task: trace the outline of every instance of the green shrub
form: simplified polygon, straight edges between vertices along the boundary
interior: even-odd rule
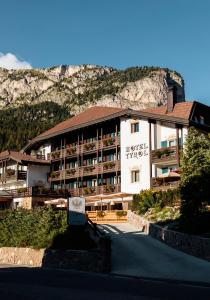
[[[43,248],[50,247],[56,235],[63,233],[67,228],[67,220],[66,211],[55,211],[51,208],[38,208],[31,210],[20,209],[13,211],[7,211],[3,214],[1,214],[0,231],[0,247],[24,247]]]
[[[105,212],[103,211],[97,211],[97,217],[102,218],[105,216]]]
[[[116,216],[119,217],[127,216],[127,211],[121,210],[117,211],[116,212]]]
[[[139,193],[141,194],[134,195],[134,198],[132,204],[131,210],[134,211],[138,212],[140,214],[144,214],[151,208],[155,208],[156,212],[161,211],[162,208],[166,206],[172,206],[176,204],[180,196],[179,195],[179,190],[177,189],[170,189],[165,191],[161,191],[161,190],[157,191],[150,189],[146,190],[144,190]]]

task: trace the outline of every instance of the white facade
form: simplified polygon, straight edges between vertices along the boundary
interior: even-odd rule
[[[144,120],[124,119],[121,119],[120,129],[121,161],[121,192],[130,193],[139,193],[141,189],[146,189],[150,188],[150,174],[149,151],[149,123]],[[131,123],[139,123],[139,132],[131,133]],[[139,171],[139,178],[136,178],[136,182],[132,180],[132,172]]]
[[[151,153],[149,151],[149,134],[150,126],[147,120],[130,119],[122,118],[120,126],[121,162],[121,191],[127,193],[139,193],[140,190],[151,188],[151,178],[161,176],[165,173],[178,169],[177,158],[168,161],[164,161],[157,163],[153,163],[150,170],[150,157]],[[177,129],[171,126],[162,125],[159,121],[155,124],[151,123],[151,151],[163,148],[174,147],[177,145]],[[187,127],[178,129],[179,145],[183,147],[188,130]],[[133,123],[138,123],[138,131],[132,133],[131,127]],[[133,178],[133,172],[135,171],[139,172],[139,178]]]

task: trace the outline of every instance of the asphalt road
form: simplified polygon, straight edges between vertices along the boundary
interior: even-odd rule
[[[171,300],[176,299],[203,299],[210,299],[210,286],[190,284],[182,282],[158,281],[146,279],[129,278],[116,276],[72,271],[46,270],[35,268],[13,267],[5,266],[5,268],[0,268],[0,299],[11,300],[61,300],[65,299],[80,300],[86,299],[97,300],[132,300],[136,299],[140,300],[167,299]]]
[[[210,283],[210,262],[197,258],[167,246],[161,242],[146,235],[128,223],[121,223],[123,224],[103,225],[98,225],[111,235],[112,239],[112,273],[144,277],[164,279],[169,279]]]

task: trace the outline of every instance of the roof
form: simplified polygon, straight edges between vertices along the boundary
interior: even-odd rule
[[[161,106],[156,108],[152,108],[146,109],[140,111],[129,109],[125,109],[113,107],[102,107],[98,106],[92,107],[77,115],[58,124],[52,128],[44,132],[36,137],[31,141],[24,147],[24,151],[36,143],[60,134],[64,134],[65,133],[76,129],[94,124],[111,119],[122,116],[127,115],[131,115],[148,119],[149,118],[153,118],[161,121],[164,120],[183,124],[188,125],[192,109],[194,102],[180,102],[175,105],[173,111],[169,113],[167,111],[167,106]]]
[[[30,155],[25,154],[21,152],[7,150],[0,153],[0,161],[3,160],[7,159],[11,159],[18,162],[23,163],[23,162],[27,162],[35,164],[49,164],[49,161],[47,160],[37,159],[37,158]]]
[[[58,124],[52,128],[46,131],[35,138],[34,141],[37,139],[47,137],[62,132],[67,129],[74,127],[75,127],[94,121],[100,120],[107,117],[120,112],[124,111],[125,109],[118,108],[112,107],[100,107],[96,106],[88,109],[78,115],[77,115]]]
[[[172,112],[167,112],[167,107],[166,105],[154,108],[150,108],[142,110],[142,112],[147,112],[152,114],[163,115],[167,116],[172,117],[180,118],[188,120],[190,119],[191,111],[192,113],[192,108],[194,104],[194,102],[179,102],[181,103],[176,103],[174,107]]]

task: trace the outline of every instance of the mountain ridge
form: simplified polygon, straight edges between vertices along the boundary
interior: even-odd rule
[[[180,74],[165,68],[153,67],[133,67],[122,70],[118,70],[111,67],[105,67],[94,65],[85,65],[73,66],[61,65],[48,68],[17,70],[8,70],[0,68],[0,108],[4,109],[7,107],[17,107],[24,104],[35,104],[47,101],[52,101],[60,105],[67,105],[73,114],[77,114],[86,108],[93,105],[123,107],[130,107],[134,109],[139,109],[158,106],[166,103],[167,99],[167,90],[170,85],[177,85],[178,97],[180,101],[184,100],[184,81]]]

